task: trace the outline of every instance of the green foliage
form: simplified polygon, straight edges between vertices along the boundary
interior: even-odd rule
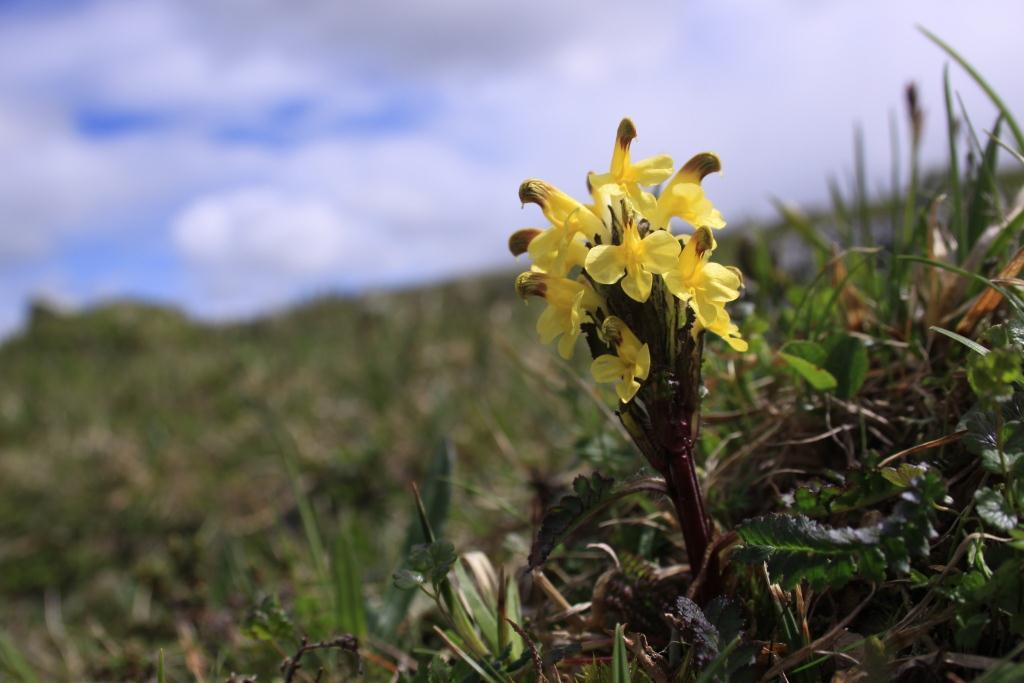
[[[866,377],[868,366],[868,357],[867,350],[859,339],[846,335],[833,335],[824,346],[811,341],[799,341],[789,342],[779,354],[782,359],[817,391],[834,392],[839,398],[850,399],[859,391]]]
[[[527,565],[531,569],[541,566],[557,545],[576,529],[614,499],[614,480],[596,472],[590,478],[580,474],[573,480],[573,493],[565,495],[559,502],[546,513],[531,548]]]
[[[909,572],[911,558],[928,557],[929,542],[936,534],[931,521],[933,505],[944,497],[945,492],[940,477],[930,472],[913,480],[910,487],[900,493],[900,500],[890,516],[877,524],[859,528],[831,527],[800,515],[771,514],[742,523],[736,530],[745,545],[736,553],[737,560],[750,564],[766,562],[773,579],[785,587],[791,587],[806,580],[813,588],[840,587],[857,577],[879,582],[885,579],[887,568],[899,575]]]
[[[422,506],[417,509],[417,515],[407,523],[402,549],[405,558],[409,558],[414,548],[430,541],[432,533],[443,533],[449,518],[452,492],[451,485],[455,462],[455,451],[449,442],[445,441],[434,453],[422,483],[419,500]],[[401,568],[394,574],[394,586],[398,589],[387,592],[384,597],[384,603],[374,623],[374,631],[386,637],[393,637],[408,610],[414,595],[409,589],[425,580],[423,576],[417,576],[413,568]]]
[[[995,326],[986,331],[985,338],[991,348],[987,354],[970,358],[968,364],[968,378],[972,388],[979,397],[987,397],[998,402],[1008,400],[1014,393],[1015,387],[1024,383],[1024,323],[1016,318]]]
[[[12,642],[6,634],[0,631],[0,671],[5,671],[22,683],[38,683],[40,679],[33,670],[22,654]]]
[[[616,624],[613,640],[612,657],[612,683],[631,683],[630,667],[626,653],[626,649],[622,624]]]
[[[997,531],[1008,532],[1017,526],[1018,518],[1016,513],[1002,493],[989,487],[985,487],[975,491],[975,497],[976,509],[980,517]]]
[[[296,639],[296,629],[288,615],[281,606],[276,596],[266,596],[259,603],[251,609],[242,627],[243,634],[258,641],[269,642],[288,642]]]
[[[444,541],[425,544],[418,544],[411,549],[408,559],[408,568],[401,569],[394,574],[395,587],[406,590],[418,587],[428,583],[433,586],[436,593],[457,559],[454,547],[451,543]]]
[[[813,342],[804,341],[802,342],[791,342],[784,347],[786,351],[779,352],[780,357],[817,391],[830,391],[838,388],[838,382],[834,376],[823,367],[828,354],[821,345]]]
[[[1006,401],[1003,406],[990,409],[977,405],[964,414],[957,426],[961,430],[967,430],[962,442],[970,453],[978,457],[984,469],[994,474],[1004,474],[1009,471],[1019,472],[1024,465],[1024,421],[1017,416],[1017,411],[1024,398],[1024,392],[1018,392],[1011,401]]]
[[[877,456],[869,455],[865,457],[861,467],[844,473],[829,472],[829,481],[814,481],[798,488],[792,494],[792,511],[811,517],[823,517],[840,514],[871,507],[896,496],[916,477],[924,473],[926,467],[904,463],[896,467],[877,467]]]

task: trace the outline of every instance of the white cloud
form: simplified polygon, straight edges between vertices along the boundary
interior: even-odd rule
[[[0,36],[0,161],[8,171],[0,180],[0,259],[42,263],[71,236],[82,239],[100,232],[167,230],[193,285],[179,295],[196,310],[213,314],[247,313],[322,286],[358,287],[409,281],[509,262],[503,248],[508,231],[541,221],[533,206],[521,212],[515,195],[519,179],[538,175],[581,195],[585,171],[605,167],[618,118],[630,114],[639,126],[638,154],[669,152],[679,160],[708,147],[722,154],[727,173],[707,182],[711,196],[730,219],[769,213],[769,195],[809,202],[824,197],[825,177],[851,167],[853,124],[863,123],[872,185],[888,178],[888,115],[902,109],[902,85],[912,79],[920,81],[928,114],[925,160],[940,161],[945,153],[940,86],[943,54],[912,28],[918,20],[961,48],[1017,110],[1024,110],[1024,85],[1016,75],[1017,35],[1024,6],[1008,0],[979,6],[948,2],[775,3],[565,2],[311,2],[170,0],[147,3],[103,1],[3,18]],[[293,100],[309,104],[294,141],[274,146],[217,137],[227,126],[266,119],[267,112]],[[163,114],[166,123],[123,136],[92,138],[75,127],[74,113],[83,106]],[[989,126],[994,110],[955,67],[952,74],[980,128]],[[390,105],[413,118],[404,124],[373,123]],[[338,123],[353,119],[369,124],[357,134]]]
[[[345,255],[343,236],[347,230],[335,208],[319,200],[286,196],[272,188],[250,188],[201,198],[188,206],[173,222],[173,234],[176,244],[188,259],[215,269],[233,270],[240,266],[274,276],[303,277],[322,275],[339,266]]]

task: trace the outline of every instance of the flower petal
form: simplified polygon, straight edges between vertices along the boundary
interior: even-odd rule
[[[673,269],[677,264],[681,248],[679,242],[672,234],[665,230],[656,230],[645,237],[641,242],[644,254],[644,266],[650,273],[661,274]]]
[[[560,356],[567,361],[572,358],[576,341],[579,335],[578,330],[563,333],[558,342],[557,348]]]
[[[603,284],[613,284],[621,278],[625,270],[625,262],[623,250],[620,246],[610,245],[599,245],[590,249],[585,262],[585,268],[594,280]]]
[[[538,318],[536,328],[542,342],[545,344],[551,343],[557,336],[565,332],[566,325],[562,315],[558,309],[550,305],[548,305]]]
[[[690,303],[694,309],[697,319],[701,326],[709,327],[718,319],[719,308],[699,293],[691,299]]]
[[[642,379],[648,378],[651,362],[649,346],[645,342],[636,354],[635,365],[635,377]]]
[[[624,379],[616,383],[615,388],[621,402],[626,403],[630,401],[640,388],[641,384],[633,379],[628,379],[624,378]]]
[[[660,184],[672,176],[673,169],[673,162],[671,157],[667,155],[657,155],[638,161],[633,166],[635,181],[642,186],[652,186]]]
[[[692,297],[693,293],[688,280],[684,276],[680,269],[675,268],[663,274],[663,278],[666,286],[670,293],[683,301],[687,301]]]
[[[625,367],[621,359],[617,356],[609,354],[603,354],[594,359],[591,365],[591,372],[597,382],[602,383],[616,382],[620,380],[625,371]]]
[[[649,298],[653,282],[653,277],[651,273],[642,268],[628,269],[625,277],[622,281],[622,289],[629,297],[639,302],[644,302]]]
[[[730,269],[717,263],[710,262],[705,264],[702,270],[703,274],[703,288],[708,299],[717,302],[723,302],[735,300],[739,296],[740,278]]]

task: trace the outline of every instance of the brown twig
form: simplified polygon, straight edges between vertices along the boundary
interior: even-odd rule
[[[358,650],[359,646],[357,637],[348,634],[344,634],[331,640],[312,643],[304,636],[298,649],[291,657],[285,659],[280,668],[284,676],[285,683],[291,683],[301,668],[301,658],[310,651],[334,648],[350,652],[356,655],[358,673],[362,676],[362,662]],[[317,681],[322,676],[322,672],[318,674]]]

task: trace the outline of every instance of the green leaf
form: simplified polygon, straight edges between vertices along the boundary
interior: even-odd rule
[[[973,356],[968,359],[967,377],[973,391],[981,399],[989,398],[999,401],[1005,401],[1012,397],[1017,382],[1024,382],[1024,370],[1021,353],[1013,348],[997,347],[984,356]]]
[[[926,467],[904,463],[897,468],[889,467],[882,468],[880,472],[882,477],[894,485],[900,488],[906,488],[911,485],[912,481],[925,473]]]
[[[975,683],[1019,683],[1019,681],[1024,680],[1024,663],[1005,662],[989,670],[982,675],[974,679]]]
[[[989,350],[985,347],[970,339],[950,330],[932,325],[929,329],[954,340],[978,354],[983,356],[988,354]]]
[[[426,578],[422,573],[403,568],[397,571],[393,575],[393,583],[395,587],[401,590],[410,590],[418,587],[422,585],[426,582]]]
[[[679,634],[682,641],[689,644],[692,660],[697,670],[703,669],[719,655],[720,636],[719,632],[696,603],[683,596],[679,596],[665,615],[673,627]]]
[[[986,331],[985,336],[986,340],[994,347],[1007,349],[1015,352],[1019,354],[1024,354],[1024,323],[1018,318],[1013,318],[1003,323],[993,326]]]
[[[986,487],[976,491],[975,496],[976,508],[979,515],[985,522],[996,529],[1006,532],[1016,527],[1018,523],[1018,518],[1009,505],[1002,493],[991,488]]]
[[[824,369],[835,378],[837,384],[835,393],[839,398],[850,399],[858,392],[865,380],[869,364],[867,350],[862,342],[855,337],[847,335],[841,335],[829,344],[828,354],[823,364]]]
[[[40,679],[30,666],[25,658],[9,637],[2,631],[0,631],[0,672],[4,669],[16,676],[22,683],[39,683]]]
[[[991,129],[991,134],[983,152],[981,162],[978,166],[969,196],[968,231],[969,243],[972,247],[988,226],[998,222],[998,199],[999,190],[996,180],[996,175],[999,147],[998,141],[1003,123],[1003,117],[998,115]]]
[[[248,637],[257,640],[267,642],[278,642],[283,640],[294,639],[295,629],[286,612],[282,609],[276,596],[266,596],[257,607],[252,608],[241,628],[242,633]]]
[[[335,603],[336,629],[349,633],[359,638],[365,638],[367,630],[366,610],[359,559],[352,544],[349,533],[342,532],[338,536],[332,549],[331,571],[332,575]]]
[[[838,385],[836,377],[822,367],[826,363],[827,353],[824,348],[814,342],[804,341],[798,341],[787,344],[779,354],[782,359],[817,391],[829,391],[835,389]]]
[[[612,664],[612,683],[631,683],[630,670],[625,643],[622,624],[616,624],[614,636]]]
[[[432,543],[420,544],[413,547],[409,555],[408,564],[410,569],[423,575],[435,586],[439,585],[447,576],[457,558],[453,544],[446,541],[436,541]]]
[[[450,442],[444,441],[439,445],[423,477],[420,489],[421,497],[429,524],[435,534],[442,535],[448,519],[451,505],[451,480],[455,464],[456,453]],[[374,633],[388,639],[392,638],[405,617],[415,593],[405,589],[400,589],[396,587],[385,594],[383,602],[371,626]],[[417,513],[407,526],[401,556],[403,563],[414,545],[429,541],[424,532]]]
[[[469,615],[492,652],[500,652],[501,649],[498,644],[498,626],[495,605],[488,603],[466,571],[461,562],[457,562],[454,566],[459,592],[465,597]]]
[[[982,467],[989,472],[1001,475],[1005,474],[1004,467],[1012,472],[1024,467],[1024,422],[1012,418],[1021,407],[1021,391],[1013,399],[1003,403],[1002,430],[998,426],[997,414],[976,405],[962,417],[957,426],[958,430],[967,430],[961,442],[969,452],[979,457]]]
[[[573,482],[573,493],[565,496],[546,513],[532,545],[528,559],[528,569],[532,570],[542,565],[554,548],[577,528],[608,503],[615,499],[612,479],[596,472],[589,478],[583,475],[577,476]]]
[[[933,503],[945,497],[944,486],[936,473],[930,471],[913,480],[910,486],[901,493],[891,515],[876,525],[860,528],[830,527],[800,515],[771,514],[745,521],[736,530],[744,545],[733,555],[738,561],[750,564],[766,562],[773,579],[785,587],[791,587],[805,579],[813,588],[840,587],[856,576],[877,581],[884,579],[887,568],[899,574],[909,573],[911,557],[927,557],[930,550],[929,542],[936,534],[931,522]]]
[[[828,353],[826,349],[822,345],[812,341],[802,340],[796,340],[788,343],[784,346],[784,350],[789,354],[805,360],[817,366],[824,366]]]

